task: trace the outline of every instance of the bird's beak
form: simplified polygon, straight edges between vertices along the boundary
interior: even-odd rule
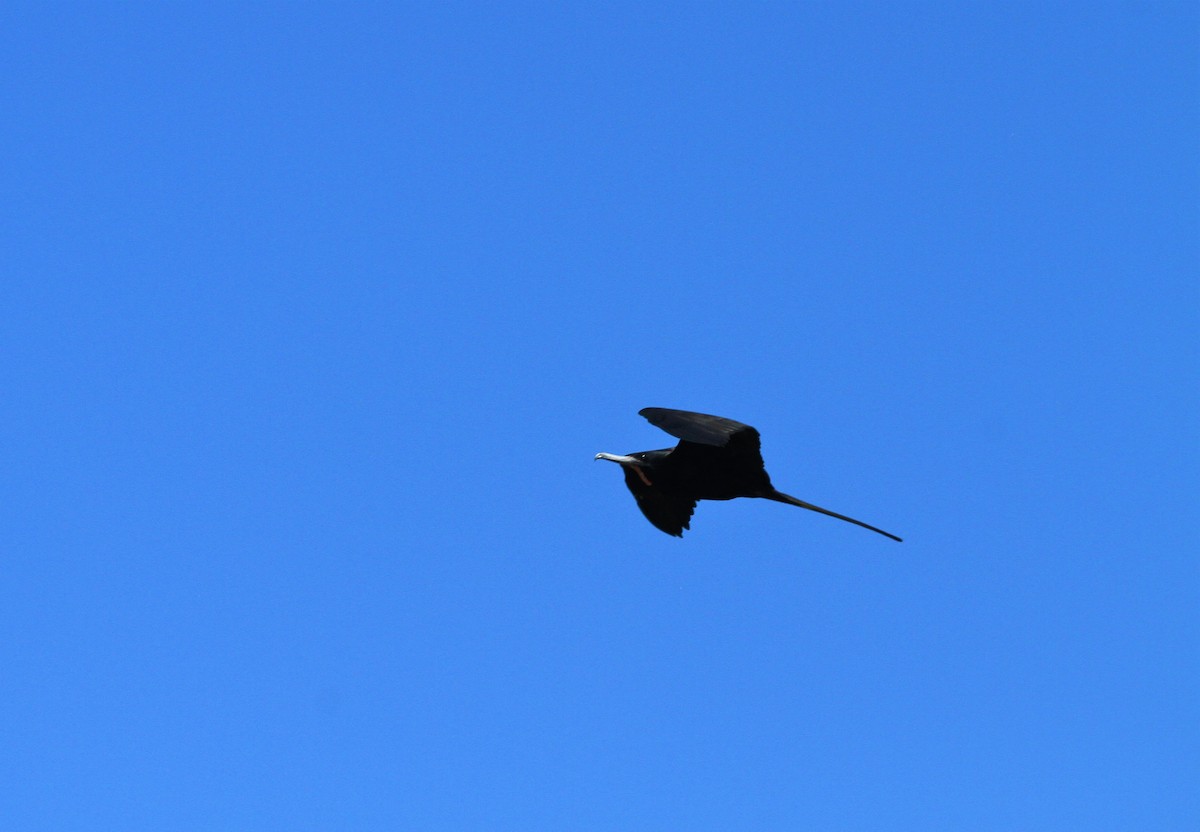
[[[602,452],[594,456],[594,460],[598,460],[602,459],[615,462],[621,464],[630,464],[635,465],[639,463],[639,459],[629,456],[616,455]]]

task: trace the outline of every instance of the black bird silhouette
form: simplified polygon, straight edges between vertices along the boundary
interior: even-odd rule
[[[817,506],[780,492],[772,486],[760,453],[760,435],[755,428],[727,418],[679,410],[660,408],[644,408],[638,412],[651,423],[681,440],[675,448],[638,452],[625,456],[599,452],[595,458],[617,462],[622,466],[627,486],[636,499],[639,509],[653,525],[667,534],[682,537],[699,500],[728,500],[741,497],[764,498],[804,508],[860,526],[897,541],[901,538],[860,521]]]

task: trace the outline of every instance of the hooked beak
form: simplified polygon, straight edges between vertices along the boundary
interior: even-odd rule
[[[601,452],[594,457],[594,461],[602,459],[615,462],[621,464],[626,464],[635,465],[639,464],[639,460],[633,457],[612,454]]]

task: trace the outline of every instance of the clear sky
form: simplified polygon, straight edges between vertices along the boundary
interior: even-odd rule
[[[12,830],[1179,830],[1200,828],[1200,242],[1200,13],[1194,3],[637,3],[622,4],[6,3],[0,13],[0,428],[0,827]],[[683,540],[662,535],[640,516],[616,466],[592,458],[674,444],[636,415],[645,405],[700,410],[755,424],[779,489],[901,534],[905,543],[766,500],[701,504]]]

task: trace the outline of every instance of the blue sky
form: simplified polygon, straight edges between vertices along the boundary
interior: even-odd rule
[[[1175,830],[1200,823],[1199,401],[1200,15],[1192,3],[1060,4],[7,4],[0,13],[2,183],[0,579],[0,824],[9,829],[830,830]],[[732,416],[761,429],[767,466],[780,489],[903,535],[902,545],[846,524],[763,500],[702,504],[682,541],[659,533],[640,516],[615,467],[591,458],[673,444],[635,414],[650,405]]]

